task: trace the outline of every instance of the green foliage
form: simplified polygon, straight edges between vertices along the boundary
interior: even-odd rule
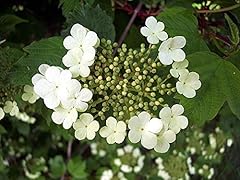
[[[80,6],[80,0],[60,0],[59,3],[59,7],[63,8],[62,9],[62,12],[65,17],[67,17],[69,13],[75,9],[79,4]]]
[[[68,171],[74,178],[79,179],[85,179],[87,176],[86,171],[85,173],[86,165],[84,161],[81,161],[83,160],[79,157],[75,157],[71,159],[70,159],[67,165],[67,169]]]
[[[14,68],[11,71],[11,79],[12,83],[16,85],[20,85],[31,84],[31,77],[36,73],[39,66],[39,65],[44,64],[54,65],[58,66],[62,66],[62,58],[66,51],[62,45],[63,41],[64,40],[60,37],[50,37],[52,38],[45,39],[35,42],[24,48],[24,51],[28,54],[22,58],[16,63]]]
[[[197,123],[202,124],[207,120],[211,120],[215,117],[225,101],[227,101],[233,113],[240,118],[240,113],[239,109],[240,103],[240,83],[240,71],[232,64],[228,62],[214,54],[209,52],[198,52],[193,54],[192,54],[187,57],[190,63],[189,70],[195,71],[199,73],[202,84],[202,86],[198,92],[196,97],[192,99],[188,99],[181,96],[180,99],[181,104],[185,107],[186,113],[190,120]]]
[[[50,169],[51,177],[57,179],[59,178],[65,173],[66,167],[62,156],[58,155],[53,158],[49,160]]]
[[[15,30],[15,26],[18,24],[23,23],[29,22],[28,21],[19,17],[15,15],[10,14],[6,14],[1,16],[0,17],[0,31],[1,35],[3,33],[8,33]]]
[[[115,29],[114,27],[112,18],[108,16],[104,10],[103,10],[98,6],[94,7],[84,6],[77,6],[76,9],[67,16],[66,25],[68,28],[63,32],[67,33],[69,32],[72,25],[76,23],[80,23],[89,29],[95,31],[98,35],[100,38],[104,38],[109,39],[113,41],[115,38]]]
[[[6,48],[0,48],[0,70],[1,74],[0,79],[0,86],[5,86],[9,84],[9,75],[10,71],[13,66],[24,54],[22,51],[14,48],[4,47]]]
[[[192,11],[186,10],[188,9],[177,7],[178,8],[174,7],[175,8],[171,8],[167,9],[157,17],[157,19],[163,22],[164,22],[166,29],[170,37],[177,36],[183,36],[186,38],[187,42],[186,47],[184,48],[187,54],[189,54],[200,51],[208,51],[208,47],[204,41],[201,37],[198,31],[198,25],[197,18],[193,15]]]
[[[240,40],[239,35],[239,31],[238,27],[226,13],[225,15],[225,19],[226,19],[230,29],[231,35],[231,40],[234,45],[238,45]]]

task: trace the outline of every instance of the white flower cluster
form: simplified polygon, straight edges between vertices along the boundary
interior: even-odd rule
[[[176,84],[176,88],[178,93],[183,95],[188,98],[192,98],[196,96],[196,92],[201,86],[201,82],[199,79],[199,75],[195,72],[190,72],[186,69],[188,66],[188,62],[186,59],[186,55],[182,48],[184,48],[186,44],[186,39],[182,36],[176,36],[172,38],[168,38],[168,34],[164,30],[165,26],[162,22],[158,22],[156,18],[151,16],[146,19],[145,26],[141,28],[141,34],[146,37],[147,37],[147,41],[151,44],[158,44],[160,40],[162,42],[158,50],[158,57],[160,61],[163,65],[172,65],[172,70],[171,68],[170,73],[173,77],[178,78],[178,82]]]
[[[158,172],[158,176],[165,180],[167,180],[171,179],[171,178],[167,171],[164,170],[163,159],[161,157],[157,157],[159,158],[155,159],[155,161],[157,165]]]
[[[135,148],[131,145],[127,145],[122,148],[117,149],[117,152],[118,158],[114,159],[114,163],[118,168],[119,166],[120,170],[123,174],[121,175],[121,179],[124,179],[124,173],[139,173],[142,169],[144,165],[144,162],[145,156],[141,154],[141,153],[139,148]]]
[[[98,155],[100,157],[104,157],[106,155],[106,151],[100,148],[97,143],[91,143],[90,145],[91,153],[94,155]]]
[[[90,31],[86,28],[79,24],[74,24],[71,29],[70,31],[70,35],[65,38],[63,42],[64,47],[68,50],[67,54],[63,57],[63,62],[65,66],[69,68],[73,75],[73,77],[78,77],[79,75],[83,77],[88,77],[90,73],[89,65],[90,67],[94,62],[94,60],[96,52],[95,48],[99,45],[99,39],[96,33],[92,31]]]
[[[184,109],[182,105],[176,104],[171,107],[166,107],[162,108],[159,114],[159,118],[151,118],[150,114],[146,112],[142,112],[137,116],[132,117],[129,121],[128,125],[130,130],[128,136],[129,140],[133,143],[141,142],[144,147],[148,149],[153,149],[158,152],[163,153],[167,152],[170,147],[170,143],[173,143],[176,139],[176,134],[180,132],[181,129],[185,129],[188,125],[188,119],[183,115]]]
[[[109,170],[104,170],[100,178],[100,180],[111,180],[113,177],[113,172],[110,168]]]
[[[52,114],[52,120],[57,124],[63,124],[64,129],[69,129],[72,125],[78,118],[78,112],[83,112],[87,110],[88,106],[87,102],[89,102],[92,98],[92,92],[86,88],[82,88],[80,82],[77,80],[72,78],[72,73],[68,70],[63,70],[62,68],[55,66],[51,66],[44,64],[39,66],[39,73],[35,74],[32,78],[33,87],[34,91],[38,96],[44,100],[44,104],[50,109],[55,110]]]

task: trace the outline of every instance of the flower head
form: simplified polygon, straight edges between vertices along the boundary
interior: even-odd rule
[[[187,59],[183,60],[185,61],[178,62],[174,62],[172,65],[172,68],[170,69],[170,73],[173,77],[178,78],[181,72],[186,71],[186,72],[189,71],[185,68],[187,68],[189,63]]]
[[[177,37],[170,38],[163,42],[162,43],[159,48],[159,50],[158,57],[161,63],[165,65],[169,65],[173,63],[173,61],[179,62],[184,60],[186,56],[184,51],[182,49],[186,44],[186,39],[182,36],[175,36]]]
[[[36,102],[39,98],[39,97],[34,91],[32,86],[26,85],[24,87],[24,92],[22,96],[23,101],[26,101],[32,104]]]
[[[129,122],[128,126],[130,130],[128,136],[129,140],[133,143],[136,143],[140,141],[143,146],[148,149],[152,149],[157,143],[157,138],[156,134],[160,132],[163,127],[162,121],[160,119],[156,118],[151,118],[150,114],[144,111],[145,112],[141,112],[138,116],[133,116],[129,121]]]
[[[147,26],[142,27],[140,31],[143,36],[147,37],[147,41],[151,44],[158,44],[160,39],[160,41],[162,41],[166,40],[168,38],[168,34],[164,31],[163,31],[165,27],[163,22],[158,22],[156,18],[152,16],[151,16],[146,19],[145,24]]]
[[[71,128],[72,124],[77,120],[78,114],[77,110],[73,108],[74,109],[65,109],[59,106],[60,107],[56,108],[54,112],[53,112],[51,117],[54,123],[59,124],[59,125],[62,124],[64,129],[68,129]]]
[[[114,144],[115,143],[119,144],[123,142],[125,138],[126,134],[126,124],[122,121],[118,121],[113,117],[109,117],[106,121],[106,126],[102,127],[100,130],[100,135],[105,138],[107,138],[107,142],[110,144]]]
[[[75,136],[78,140],[82,140],[86,138],[89,140],[91,140],[95,138],[96,133],[99,129],[99,125],[98,121],[94,120],[94,119],[92,115],[88,113],[84,113],[80,115],[79,119],[75,122],[74,121],[73,127],[75,130]]]
[[[176,88],[178,93],[183,95],[188,98],[192,98],[196,96],[196,90],[198,90],[201,86],[201,81],[199,79],[199,74],[195,72],[192,72],[184,71],[180,73],[179,81],[176,84]]]
[[[168,129],[168,128],[177,134],[181,129],[185,129],[188,125],[188,121],[187,117],[183,116],[184,109],[182,105],[176,104],[171,107],[166,107],[162,108],[159,114],[160,117],[163,122],[166,129]]]
[[[5,113],[9,113],[11,115],[9,116],[14,116],[18,114],[19,110],[19,109],[16,102],[15,101],[11,102],[13,101],[7,101],[6,100],[5,105],[3,109]]]

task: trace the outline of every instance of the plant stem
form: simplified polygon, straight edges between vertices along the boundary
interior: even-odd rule
[[[124,31],[121,36],[118,42],[118,45],[115,49],[113,55],[115,55],[115,52],[116,54],[118,48],[120,47],[127,35],[133,23],[137,16],[137,15],[141,9],[143,4],[144,3],[140,2],[135,9],[133,14],[130,20],[124,30]]]
[[[209,13],[219,13],[223,12],[230,11],[232,10],[240,7],[240,4],[235,4],[235,5],[220,9],[214,10],[197,10],[196,12],[200,14],[201,14],[204,13],[202,14]]]
[[[67,159],[69,160],[71,158],[72,150],[72,145],[73,141],[71,140],[68,141],[67,154]]]

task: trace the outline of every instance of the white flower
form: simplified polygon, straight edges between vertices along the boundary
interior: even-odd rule
[[[195,72],[189,72],[184,71],[180,73],[179,81],[176,84],[176,88],[178,93],[183,95],[188,98],[192,98],[196,96],[196,90],[198,90],[201,86],[201,81],[199,79],[199,74]]]
[[[79,112],[83,112],[87,110],[88,106],[87,102],[89,102],[92,98],[93,94],[89,89],[85,88],[82,88],[81,90],[81,86],[80,82],[75,79],[69,81],[64,85],[66,85],[66,89],[67,91],[66,96],[62,97],[62,106],[67,109],[76,108]]]
[[[123,142],[125,138],[126,134],[126,124],[122,121],[118,121],[113,117],[109,117],[106,121],[106,126],[105,126],[100,129],[100,135],[105,138],[108,138],[106,139],[108,143],[108,144],[112,144],[116,143],[119,144]]]
[[[63,42],[64,47],[68,50],[76,48],[80,48],[84,51],[89,51],[91,48],[95,53],[95,51],[94,47],[98,45],[99,41],[99,39],[96,33],[92,31],[89,31],[88,29],[77,23],[78,24],[74,24],[71,29],[70,32],[71,35],[66,37]]]
[[[19,110],[19,109],[16,102],[15,101],[11,102],[12,101],[7,101],[6,100],[5,105],[3,109],[5,113],[9,113],[11,115],[9,116],[14,116],[18,114]]]
[[[151,44],[158,44],[160,39],[161,42],[162,41],[166,40],[168,38],[168,34],[164,31],[163,31],[165,27],[163,22],[158,22],[156,18],[152,16],[151,16],[146,19],[145,24],[147,26],[142,27],[140,30],[141,34],[146,37],[147,37],[147,41]]]
[[[77,120],[78,114],[77,110],[73,108],[74,109],[70,109],[68,110],[63,108],[59,106],[55,110],[52,114],[51,119],[52,117],[53,122],[60,125],[61,124],[63,124],[63,128],[66,129],[67,129],[71,128],[72,124]]]
[[[82,140],[86,138],[89,140],[91,140],[95,138],[96,133],[99,129],[99,125],[98,121],[94,120],[94,119],[92,115],[88,113],[84,113],[80,115],[79,119],[75,122],[74,121],[73,127],[75,130],[75,136],[78,140]]]
[[[126,173],[128,173],[132,172],[133,168],[128,165],[124,164],[122,164],[120,168],[121,170],[122,171]]]
[[[83,77],[88,77],[90,73],[90,69],[89,66],[91,66],[94,62],[95,52],[93,48],[88,49],[88,50],[83,52],[80,48],[76,48],[69,50],[62,60],[64,65],[69,68],[73,75],[73,77],[78,77],[79,75]]]
[[[26,85],[24,87],[24,92],[22,96],[22,100],[25,101],[30,102],[28,103],[34,104],[39,98],[39,97],[34,91],[32,86]]]
[[[183,116],[184,109],[182,105],[176,104],[171,107],[166,107],[162,108],[159,114],[160,117],[164,124],[165,128],[168,128],[173,131],[177,134],[181,129],[185,129],[188,125],[188,121],[187,117]]]
[[[129,140],[133,143],[137,143],[140,141],[143,146],[148,149],[152,149],[157,143],[157,138],[156,134],[160,132],[163,126],[162,122],[160,119],[156,118],[151,119],[151,117],[149,113],[145,112],[141,112],[138,116],[135,116],[130,119],[129,122],[128,126],[130,130],[128,134],[128,136]]]
[[[172,65],[172,68],[170,69],[170,73],[173,77],[178,78],[181,72],[185,71],[189,71],[185,68],[187,68],[189,63],[187,59],[183,60],[185,61],[178,62],[174,62]]]
[[[0,106],[0,120],[2,120],[4,118],[5,114],[2,108]]]
[[[66,96],[66,83],[67,85],[68,81],[71,81],[72,75],[70,71],[68,70],[62,70],[58,67],[54,66],[50,66],[52,67],[47,68],[44,78],[42,78],[34,83],[34,90],[37,95],[44,99],[44,102],[46,106],[50,109],[53,109],[59,106],[60,104],[61,99]],[[32,79],[32,81],[36,81],[34,80]]]
[[[160,46],[158,51],[159,51],[158,57],[162,64],[167,65],[169,65],[173,63],[173,61],[179,62],[184,60],[186,56],[184,51],[180,48],[183,48],[186,44],[186,39],[182,36],[175,36],[177,37],[170,38],[163,42],[162,43]]]
[[[164,153],[168,151],[170,147],[170,143],[173,143],[176,139],[176,134],[171,130],[167,130],[163,129],[158,135],[157,140],[157,144],[154,148],[155,151],[160,153]]]

